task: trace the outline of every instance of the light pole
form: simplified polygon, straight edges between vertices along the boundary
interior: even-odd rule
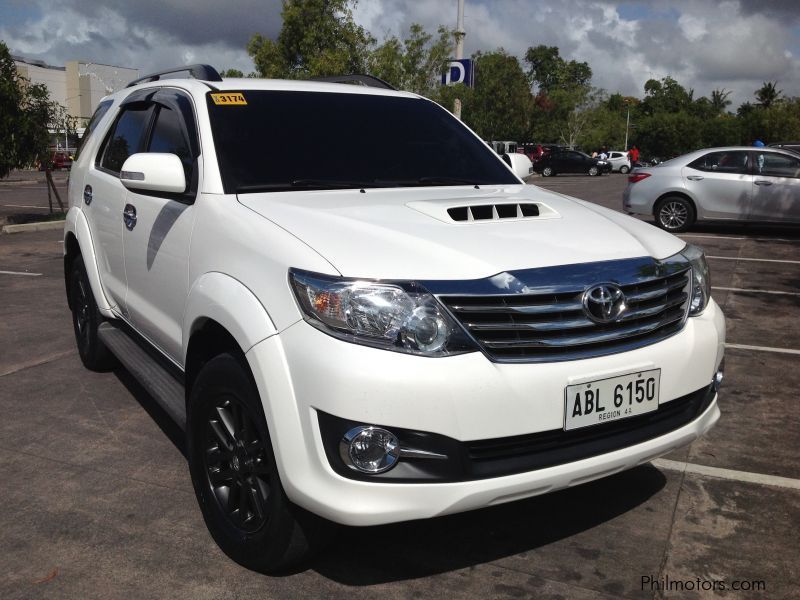
[[[625,102],[626,103],[627,111],[626,121],[625,138],[624,149],[627,153],[628,149],[628,140],[630,121],[630,103],[627,99]]]
[[[459,60],[463,59],[463,43],[466,33],[464,29],[464,0],[458,0],[457,27],[455,33],[456,42],[455,55],[455,59]],[[461,119],[461,100],[457,97],[454,101],[454,115],[456,118]]]

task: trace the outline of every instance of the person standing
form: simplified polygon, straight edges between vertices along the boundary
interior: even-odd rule
[[[630,150],[629,152],[629,156],[632,163],[637,163],[639,160],[639,152],[638,148],[634,145]]]

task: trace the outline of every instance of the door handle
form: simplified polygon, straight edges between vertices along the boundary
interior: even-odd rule
[[[704,179],[704,177],[703,176],[695,175],[689,175],[691,176],[687,176],[687,179],[694,181],[699,181]]]
[[[137,220],[136,209],[132,204],[127,204],[123,212],[123,220],[127,229],[130,231],[135,227]]]
[[[764,186],[768,186],[772,185],[773,182],[765,180],[756,180],[754,181],[755,185]]]

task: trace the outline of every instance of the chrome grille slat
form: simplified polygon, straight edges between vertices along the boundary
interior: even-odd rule
[[[514,313],[532,315],[564,312],[567,311],[582,311],[582,305],[580,301],[558,304],[505,305],[453,305],[449,308],[455,312],[472,313]]]
[[[549,338],[539,338],[535,340],[500,341],[487,341],[483,343],[489,348],[519,348],[568,347],[599,343],[648,333],[658,328],[683,319],[683,311],[675,311],[675,313],[654,323],[636,324],[618,328],[611,331],[567,337]]]
[[[527,271],[516,288],[520,292],[456,295],[452,291],[438,296],[491,358],[503,362],[544,362],[558,360],[571,360],[614,353],[654,343],[680,331],[686,319],[691,291],[690,271],[687,264],[679,259],[662,262],[651,259],[636,259],[623,264],[628,269],[617,269],[617,264],[597,263],[581,266],[580,279],[573,277],[568,281],[559,280],[557,271]],[[616,322],[601,324],[589,319],[583,309],[583,293],[589,288],[602,282],[611,282],[620,287],[625,295],[627,310]],[[614,277],[605,278],[602,273],[612,272]],[[546,275],[554,272],[552,280]]]

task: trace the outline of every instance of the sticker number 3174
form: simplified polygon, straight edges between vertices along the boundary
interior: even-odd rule
[[[216,105],[248,105],[242,93],[212,93],[211,98]]]

